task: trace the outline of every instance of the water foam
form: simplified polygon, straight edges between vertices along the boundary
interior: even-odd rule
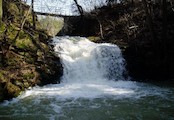
[[[26,91],[16,98],[11,101],[7,101],[0,105],[0,119],[7,119],[12,117],[15,119],[20,119],[22,120],[27,118],[35,120],[38,116],[41,119],[51,119],[49,120],[60,119],[68,120],[70,119],[74,120],[81,119],[87,119],[88,117],[92,119],[96,116],[102,120],[112,117],[116,119],[120,118],[119,114],[122,114],[121,117],[127,119],[130,114],[128,113],[134,114],[136,113],[142,115],[140,118],[144,116],[144,107],[148,106],[153,108],[148,109],[151,113],[159,109],[163,108],[173,110],[172,104],[173,103],[173,89],[172,91],[158,87],[153,85],[124,80],[123,74],[125,70],[123,57],[122,57],[120,49],[116,46],[111,44],[98,44],[91,42],[85,38],[75,37],[61,37],[57,38],[54,38],[53,43],[55,47],[55,51],[58,56],[60,56],[64,69],[64,73],[62,79],[61,84],[52,84],[46,85],[42,87],[37,86]],[[169,112],[165,118],[167,118],[169,114],[174,114]],[[154,105],[158,107],[154,110]],[[166,104],[167,102],[171,103],[171,104]],[[130,113],[135,110],[136,112]],[[158,114],[161,115],[161,112]]]
[[[62,65],[63,63],[64,72],[62,77],[61,84],[51,84],[41,87],[37,86],[31,89],[26,91],[20,96],[12,102],[5,102],[4,105],[8,105],[10,103],[15,103],[19,101],[19,99],[34,98],[34,103],[39,104],[45,96],[46,99],[53,98],[58,100],[83,98],[88,99],[107,97],[111,96],[117,99],[128,97],[126,98],[139,98],[150,95],[155,95],[162,96],[162,90],[152,86],[148,87],[149,85],[139,83],[131,81],[126,81],[123,76],[125,69],[125,61],[122,56],[121,52],[118,46],[110,44],[105,43],[101,44],[94,43],[85,38],[79,37],[70,37],[58,37],[53,39],[53,43],[55,52],[61,59]]]
[[[37,98],[44,96],[48,98],[54,98],[59,100],[62,99],[69,99],[74,98],[72,99],[84,98],[86,99],[107,97],[111,96],[117,98],[121,98],[130,97],[139,98],[148,95],[152,93],[148,91],[153,91],[153,94],[161,95],[158,89],[152,87],[147,89],[146,88],[145,84],[141,84],[136,82],[130,81],[126,81],[123,76],[125,69],[125,61],[118,46],[106,43],[98,44],[92,42],[85,38],[81,37],[71,37],[65,36],[67,37],[57,37],[53,39],[53,43],[55,52],[60,58],[64,68],[63,75],[61,80],[61,84],[52,84],[41,87],[36,87],[23,93],[19,98],[22,99],[32,96],[40,96]],[[36,102],[40,102],[40,100],[36,100]]]
[[[110,44],[105,43],[101,44],[97,44],[92,42],[85,38],[79,37],[59,37],[55,39],[54,40],[55,48],[54,48],[57,53],[60,57],[62,61],[64,69],[64,73],[62,81],[64,82],[64,81],[81,83],[87,83],[85,82],[91,83],[96,82],[94,83],[99,83],[110,80],[120,80],[124,79],[123,76],[123,72],[125,71],[124,62],[121,52],[118,46]]]

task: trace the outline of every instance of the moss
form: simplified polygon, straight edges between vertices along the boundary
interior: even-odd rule
[[[25,58],[24,59],[27,63],[32,64],[34,64],[37,59],[38,58],[33,57],[31,54],[26,52],[24,56]]]
[[[5,72],[6,71],[0,70],[0,83],[4,83],[8,81],[6,77],[4,76]]]
[[[6,62],[10,68],[14,68],[13,67],[18,68],[21,66],[18,66],[22,63],[20,62],[23,61],[23,57],[19,55],[18,55],[15,53],[10,51],[6,56],[7,56]]]
[[[97,36],[89,36],[88,39],[94,42],[99,41],[97,40],[101,40],[101,38]]]
[[[8,4],[8,12],[9,12],[13,15],[19,15],[20,13],[18,8],[16,4],[11,2],[11,3]]]
[[[45,54],[40,50],[37,51],[37,56],[40,57],[41,57]]]
[[[24,90],[29,87],[36,85],[43,85],[44,81],[46,83],[53,83],[53,79],[48,80],[54,72],[59,70],[55,69],[57,64],[53,65],[50,63],[53,63],[58,60],[53,56],[53,54],[50,55],[50,48],[47,43],[48,38],[50,37],[46,31],[42,29],[38,29],[37,27],[39,26],[37,20],[36,22],[36,26],[38,26],[34,29],[30,26],[32,26],[32,16],[30,12],[29,15],[26,20],[24,26],[22,30],[20,30],[20,26],[22,21],[22,19],[26,14],[28,12],[29,6],[25,5],[21,7],[20,4],[21,1],[9,1],[7,0],[4,13],[3,21],[1,26],[0,27],[0,43],[4,43],[0,51],[9,51],[6,53],[1,52],[0,55],[0,101],[4,100],[5,99],[10,99],[19,95],[22,90]],[[19,36],[18,34],[16,41],[15,38],[18,33],[19,31]],[[44,74],[46,77],[40,75]],[[10,45],[10,49],[8,49],[9,47]]]
[[[23,78],[26,80],[33,79],[35,75],[32,73],[27,73],[23,75]]]
[[[15,43],[16,46],[21,49],[26,49],[30,50],[35,51],[37,50],[36,46],[35,46],[30,38],[27,37],[29,36],[24,36],[26,37],[22,36],[25,38],[21,39],[17,39]]]
[[[15,37],[17,33],[17,29],[16,31],[13,26],[9,25],[7,28],[7,32],[6,36],[7,36],[9,40],[11,40],[11,41],[9,41],[7,42],[12,42],[13,39],[14,40]]]
[[[23,84],[25,88],[29,88],[30,87],[29,83],[25,80],[24,80]]]
[[[3,75],[0,71],[0,79],[4,78],[3,77]]]
[[[9,81],[6,85],[6,90],[10,98],[11,97],[16,97],[20,94],[21,90],[18,86],[15,85],[10,82]]]
[[[19,61],[14,58],[11,59],[8,59],[7,62],[8,65],[11,66],[16,66],[16,65],[18,62]]]
[[[0,26],[0,38],[1,36],[5,31],[6,29],[6,25],[2,22]]]
[[[47,52],[49,52],[50,49],[49,49],[48,45],[44,44],[46,43],[41,43],[42,48]]]

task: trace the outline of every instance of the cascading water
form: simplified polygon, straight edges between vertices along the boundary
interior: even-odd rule
[[[118,86],[119,85],[115,84],[115,81],[125,80],[124,79],[123,75],[125,71],[124,60],[122,56],[121,52],[118,46],[110,44],[105,43],[101,44],[97,44],[92,42],[85,38],[81,37],[70,37],[66,36],[68,37],[60,37],[54,38],[53,42],[55,53],[59,56],[61,60],[63,65],[64,71],[61,83],[66,85],[63,87],[68,87],[68,91],[72,91],[66,94],[72,97],[95,97],[108,95],[112,95],[124,93],[131,93],[134,91],[120,88],[118,88]]]
[[[62,61],[64,69],[64,73],[62,81],[75,82],[81,82],[79,83],[88,82],[88,83],[95,82],[102,82],[102,80],[123,80],[123,72],[125,71],[124,64],[124,60],[121,54],[121,52],[119,48],[115,45],[107,44],[97,44],[89,41],[88,39],[79,37],[64,37],[60,38],[60,37],[54,41],[56,45],[55,46],[55,51],[60,57]]]
[[[41,87],[35,87],[27,90],[17,98],[16,98],[11,101],[7,101],[0,105],[0,119],[4,119],[33,120],[37,119],[44,120],[108,120],[113,120],[122,119],[120,120],[137,119],[141,120],[144,119],[174,119],[173,113],[174,109],[174,89],[169,87],[170,88],[164,88],[149,84],[135,82],[124,79],[123,75],[125,71],[125,64],[119,48],[115,45],[103,43],[104,44],[97,44],[89,41],[88,39],[79,37],[57,37],[53,39],[53,43],[55,52],[61,59],[63,65],[64,71],[61,82],[60,84],[52,84]]]

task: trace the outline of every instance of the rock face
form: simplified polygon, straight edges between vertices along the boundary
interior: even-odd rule
[[[162,9],[160,4],[148,3],[151,19],[152,24],[149,24],[148,17],[146,10],[142,2],[138,2],[134,4],[130,3],[125,3],[107,6],[97,9],[88,14],[83,17],[85,18],[80,20],[80,17],[72,18],[67,18],[67,22],[71,28],[69,29],[65,26],[64,34],[70,35],[93,36],[88,38],[95,38],[100,37],[103,39],[94,39],[95,42],[106,42],[113,43],[119,45],[123,52],[124,57],[127,62],[127,68],[131,76],[136,79],[144,80],[148,79],[153,80],[162,80],[173,79],[174,77],[173,70],[174,72],[174,55],[173,57],[174,50],[174,46],[173,48],[174,43],[173,38],[174,40],[174,12],[170,3],[167,3],[166,8],[166,14],[162,14],[163,9]],[[153,30],[153,35],[152,36],[152,31]],[[92,19],[92,21],[89,20]]]
[[[38,22],[36,20],[36,25],[34,28],[32,21],[32,16],[28,6],[24,4],[19,0],[7,0],[3,6],[3,14],[4,12],[2,24],[0,27],[0,47],[1,45],[0,52],[0,101],[3,101],[5,99],[9,99],[18,96],[20,92],[30,87],[37,85],[44,85],[50,83],[57,83],[62,74],[62,67],[59,58],[55,57],[52,48],[48,44],[50,38],[45,31],[41,29]]]

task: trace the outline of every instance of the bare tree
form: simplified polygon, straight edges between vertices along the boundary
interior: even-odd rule
[[[77,0],[74,0],[75,3],[81,16],[83,16],[83,11],[82,7],[78,4]]]
[[[34,0],[32,0],[31,3],[32,9],[32,13],[33,25],[34,29],[36,27],[35,22],[34,7]]]

